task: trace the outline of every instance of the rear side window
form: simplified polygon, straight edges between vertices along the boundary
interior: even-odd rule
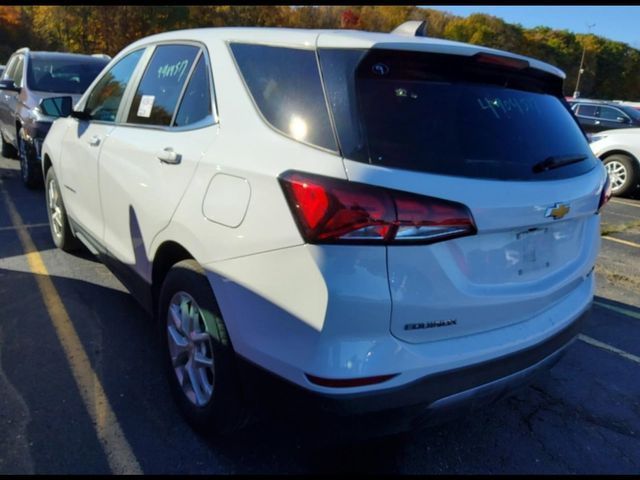
[[[200,48],[190,45],[161,45],[156,48],[138,87],[126,122],[147,125],[170,126],[181,92],[192,68]]]
[[[204,56],[201,56],[190,79],[179,108],[174,122],[174,126],[181,127],[190,125],[201,122],[213,120],[208,69]]]
[[[581,116],[595,117],[596,115],[596,106],[592,105],[579,105],[578,107],[577,114]]]
[[[105,73],[97,83],[91,92],[86,103],[85,109],[91,116],[92,120],[111,122],[115,122],[116,116],[127,85],[142,55],[144,49],[140,49],[129,54],[120,60]]]
[[[330,121],[317,63],[315,51],[259,45],[232,43],[231,49],[242,76],[259,111],[268,123],[283,134],[299,141],[333,151],[338,151]]]
[[[454,176],[510,180],[545,180],[571,177],[591,170],[596,164],[585,138],[562,99],[560,78],[526,67],[517,69],[489,64],[471,57],[404,51],[376,50],[321,49],[319,53],[328,98],[332,107],[341,148],[345,157],[379,166]],[[558,168],[540,168],[546,160],[566,157],[582,159]]]

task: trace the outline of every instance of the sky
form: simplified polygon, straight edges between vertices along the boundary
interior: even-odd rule
[[[501,18],[508,23],[520,23],[523,27],[530,28],[541,25],[557,29],[565,29],[578,33],[589,33],[587,25],[596,24],[591,30],[592,33],[609,39],[626,43],[635,48],[640,49],[640,6],[495,6],[436,6],[426,5],[423,7],[446,11],[456,15],[465,17],[473,13],[485,13]]]

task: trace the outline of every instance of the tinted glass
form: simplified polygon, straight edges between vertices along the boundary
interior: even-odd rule
[[[170,125],[179,97],[191,69],[199,48],[194,46],[184,45],[163,45],[157,47],[137,89],[127,120],[130,123],[166,126]]]
[[[119,61],[100,79],[91,92],[87,101],[85,109],[91,115],[92,119],[101,121],[114,122],[126,87],[145,49],[141,49],[131,53]]]
[[[201,56],[198,62],[186,89],[174,123],[175,126],[185,126],[209,119],[213,120],[210,92],[210,85],[207,65],[203,56]]]
[[[626,106],[621,106],[620,109],[624,111],[628,116],[635,120],[640,120],[640,111],[632,107]]]
[[[596,116],[596,109],[597,107],[593,105],[579,105],[578,108],[577,114],[581,116],[585,116],[594,117]]]
[[[509,180],[539,180],[563,178],[584,173],[597,165],[586,140],[561,96],[561,81],[542,72],[529,69],[523,71],[483,64],[473,58],[448,55],[382,50],[355,53],[344,50],[320,50],[323,76],[334,115],[343,154],[348,158],[386,167],[448,175]],[[584,156],[584,161],[535,173],[533,167],[549,157]]]
[[[618,121],[616,120],[620,117],[627,119],[625,115],[619,110],[611,107],[601,106],[599,113],[599,117],[605,120]]]
[[[234,43],[231,48],[244,80],[255,103],[267,122],[284,134],[297,140],[335,151],[337,148],[328,113],[317,64],[315,52],[311,50],[306,50]]]
[[[30,60],[27,70],[27,85],[32,90],[49,92],[77,94],[83,93],[107,64],[107,60],[95,58],[85,58],[67,59],[52,57],[37,57],[33,56]]]

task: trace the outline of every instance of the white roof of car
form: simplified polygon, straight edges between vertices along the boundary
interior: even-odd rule
[[[500,50],[464,43],[428,37],[411,37],[394,34],[369,32],[353,30],[333,30],[249,27],[223,27],[221,28],[203,28],[172,31],[146,37],[132,44],[127,50],[147,43],[176,40],[188,40],[206,43],[214,40],[246,42],[296,48],[381,48],[435,52],[470,56],[480,52],[491,53],[528,61],[531,67],[550,73],[564,79],[566,76],[563,71],[549,64],[527,57]]]

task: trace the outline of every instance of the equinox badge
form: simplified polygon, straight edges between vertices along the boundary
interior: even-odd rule
[[[545,217],[553,217],[555,220],[563,218],[570,210],[569,204],[563,203],[557,203],[552,207],[546,209]]]

